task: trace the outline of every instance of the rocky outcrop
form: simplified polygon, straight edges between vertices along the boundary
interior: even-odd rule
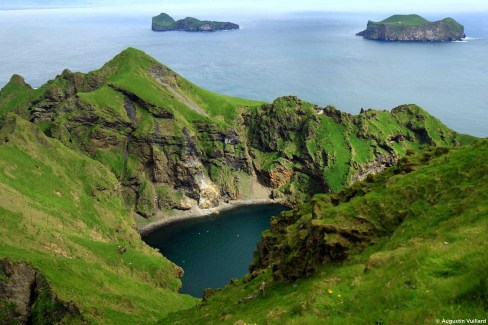
[[[396,163],[398,159],[398,155],[394,154],[386,155],[388,154],[378,154],[375,160],[370,162],[366,164],[361,164],[353,163],[356,170],[356,173],[353,175],[352,180],[353,184],[355,182],[364,180],[368,175],[373,175],[381,172],[387,168],[392,166]]]
[[[175,21],[172,17],[162,12],[160,15],[153,17],[152,22],[152,31],[177,31],[200,32],[207,32],[239,29],[239,25],[229,22],[206,21],[202,21],[192,17],[187,17],[187,18]]]
[[[297,222],[302,216],[300,210],[294,210],[280,214],[280,218],[273,218],[270,231],[264,233],[261,242],[257,244],[257,249],[254,254],[254,260],[250,267],[251,272],[270,267],[275,279],[295,280],[313,274],[319,265],[330,262],[339,262],[344,260],[353,253],[367,246],[378,231],[373,224],[359,218],[348,222],[347,226],[335,222],[325,223],[320,220],[314,220],[316,217],[309,221]]]
[[[29,89],[33,89],[32,88],[29,84],[28,85],[25,81],[23,77],[17,74],[14,74],[11,78],[9,82],[15,84],[25,87]]]
[[[443,42],[452,41],[459,41],[466,37],[463,26],[451,18],[446,18],[436,22],[420,21],[411,22],[411,15],[395,15],[383,21],[379,22],[368,21],[367,25],[367,29],[356,34],[370,40],[391,41]]]
[[[0,259],[0,323],[5,324],[36,324],[40,323],[45,324],[65,323],[76,319],[80,324],[82,321],[82,317],[78,308],[73,303],[61,301],[52,291],[46,279],[34,268],[28,264],[23,262],[13,262],[7,259]]]
[[[82,152],[108,166],[120,182],[126,203],[142,216],[148,218],[167,210],[209,209],[232,200],[283,198],[290,207],[309,198],[315,193],[340,191],[344,186],[390,166],[409,149],[414,149],[424,145],[457,145],[469,140],[459,136],[416,105],[402,105],[390,111],[363,110],[358,116],[345,113],[331,106],[321,107],[292,96],[281,97],[269,104],[244,106],[234,103],[231,98],[207,92],[195,86],[142,52],[134,49],[127,49],[100,69],[87,74],[73,73],[67,70],[37,90],[29,102],[29,97],[17,107],[25,107],[20,113],[32,122],[39,125],[45,134],[59,140],[68,147]],[[256,188],[250,185],[259,183],[268,189],[256,196]],[[9,107],[0,95],[0,107]],[[18,87],[27,89],[16,76]]]
[[[232,190],[228,180],[224,179],[219,184],[215,184],[216,179],[220,179],[217,174],[213,180],[208,170],[215,166],[228,166],[231,170],[244,172],[251,177],[252,172],[251,163],[242,148],[243,144],[240,135],[233,129],[224,129],[208,122],[194,121],[192,125],[180,128],[173,111],[167,107],[153,104],[130,90],[113,84],[107,84],[115,93],[123,98],[125,114],[117,115],[106,115],[97,107],[77,95],[77,90],[86,89],[87,82],[66,71],[56,79],[65,86],[61,87],[54,84],[40,97],[34,102],[29,110],[29,119],[36,123],[56,121],[46,132],[50,135],[59,139],[69,147],[81,149],[98,160],[107,152],[117,152],[122,165],[122,170],[115,171],[122,183],[129,204],[134,204],[136,212],[147,218],[155,214],[158,209],[177,209],[186,210],[197,204],[201,209],[215,208],[224,196],[229,199],[238,199],[239,195]],[[177,83],[178,77],[174,72],[162,66],[151,66],[147,73],[167,89],[171,87],[171,95],[181,94],[176,98],[192,109],[190,99],[184,100],[188,96],[182,95]],[[150,122],[153,126],[149,132],[140,132],[142,121],[140,115],[141,109],[150,114]],[[167,130],[169,124],[174,130]]]
[[[429,192],[415,188],[402,189],[402,193],[390,192],[387,188],[391,178],[401,175],[406,175],[419,168],[433,158],[444,155],[450,151],[445,148],[436,148],[425,154],[421,159],[410,156],[401,158],[395,166],[374,177],[367,177],[364,182],[357,182],[341,191],[328,195],[323,194],[317,195],[308,203],[289,211],[282,212],[280,216],[272,218],[270,230],[263,233],[262,238],[254,254],[254,260],[250,267],[250,272],[271,268],[274,279],[283,279],[291,281],[312,275],[321,264],[342,262],[371,244],[379,237],[389,234],[408,217],[414,217],[415,213],[410,208],[410,204],[419,198],[425,202],[432,202]],[[383,191],[396,198],[391,202],[385,203],[380,196],[369,196],[368,193]],[[343,209],[344,205],[352,208],[349,210]],[[369,268],[379,263],[371,262]]]

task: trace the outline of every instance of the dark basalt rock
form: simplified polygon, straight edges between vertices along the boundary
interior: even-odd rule
[[[39,271],[28,264],[23,262],[13,262],[7,259],[0,259],[0,319],[2,324],[47,324],[68,323],[76,319],[79,323],[83,323],[83,319],[77,306],[70,302],[65,302],[59,299],[52,291],[48,282],[39,272]]]

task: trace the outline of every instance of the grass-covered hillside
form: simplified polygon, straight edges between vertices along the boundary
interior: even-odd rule
[[[355,115],[344,113],[330,106],[324,108],[303,101],[295,97],[284,97],[276,100],[271,104],[250,109],[245,117],[253,162],[258,171],[274,190],[276,197],[286,193],[291,201],[298,202],[309,197],[310,193],[325,192],[337,192],[346,185],[365,178],[368,174],[376,173],[393,164],[408,152],[419,150],[429,145],[444,146],[456,146],[472,142],[474,138],[456,133],[450,130],[437,119],[416,105],[403,105],[395,108],[391,111],[367,110]]]
[[[29,85],[25,83],[24,79],[18,75],[13,75],[9,82],[1,89],[0,94],[0,126],[3,122],[3,121],[8,113],[13,110],[19,110],[23,107],[25,109],[35,92]]]
[[[390,166],[409,150],[417,150],[429,145],[456,146],[472,142],[475,138],[457,134],[416,105],[403,105],[389,111],[367,110],[356,116],[341,112],[332,107],[320,107],[291,96],[279,98],[270,104],[216,94],[194,85],[141,51],[129,47],[98,70],[85,74],[66,71],[38,89],[31,89],[19,76],[15,76],[0,92],[0,123],[7,112],[13,112],[36,124],[48,137],[57,139],[70,148],[102,163],[114,174],[122,188],[126,205],[145,218],[166,215],[172,210],[185,210],[195,207],[204,209],[218,206],[222,201],[259,198],[282,197],[292,205],[316,193],[340,190],[346,185]]]
[[[149,218],[159,210],[188,209],[195,205],[205,208],[217,205],[221,197],[243,197],[253,174],[245,146],[234,129],[239,110],[243,107],[256,106],[262,103],[215,94],[197,86],[182,78],[141,51],[129,48],[98,70],[87,74],[73,73],[67,70],[38,89],[32,90],[14,79],[0,91],[0,112],[14,112],[37,124],[47,136],[60,140],[63,144],[105,164],[115,175],[123,187],[126,203],[130,206],[135,206],[137,213]],[[235,183],[240,181],[243,189],[236,189]],[[229,177],[231,169],[235,174]]]
[[[418,15],[414,14],[409,14],[411,15],[394,15],[379,22],[375,22],[375,24],[389,24],[391,25],[400,24],[408,26],[419,26],[428,23],[429,21],[422,17]]]
[[[266,231],[255,255],[252,274],[239,281],[234,281],[191,310],[174,314],[162,320],[160,324],[405,324],[427,324],[446,319],[485,319],[488,307],[488,166],[488,140],[482,140],[472,145],[454,149],[434,148],[402,158],[396,166],[332,195],[317,195],[310,201],[273,219],[270,230]],[[266,288],[263,293],[259,288],[264,281]]]
[[[178,294],[182,270],[142,242],[135,228],[131,211],[124,207],[119,183],[114,174],[102,164],[86,156],[69,149],[58,141],[45,136],[38,127],[16,115],[12,114],[5,117],[5,123],[0,132],[0,259],[7,258],[14,262],[26,262],[38,270],[47,280],[56,296],[63,301],[73,303],[81,313],[81,318],[67,319],[67,323],[86,321],[99,324],[139,324],[152,322],[169,312],[190,307],[197,301],[192,297]],[[16,324],[17,305],[4,293],[0,294],[0,324]],[[47,324],[51,322],[46,316],[50,310],[58,308],[49,300],[42,300],[32,309],[42,316],[37,316]],[[0,281],[8,285],[9,279],[0,268]]]
[[[152,20],[153,28],[155,28],[155,26],[165,27],[170,28],[175,22],[175,21],[172,17],[165,13],[162,13],[158,15],[153,17]]]
[[[215,323],[320,323],[325,320],[335,323],[418,323],[442,317],[475,317],[486,310],[486,167],[487,142],[454,132],[416,105],[400,105],[391,111],[363,110],[357,115],[343,113],[333,107],[321,107],[288,95],[267,103],[219,95],[196,86],[141,51],[129,48],[95,71],[84,74],[66,71],[36,90],[15,75],[0,93],[0,323],[34,323],[41,318],[47,323],[144,324],[164,319],[162,324]],[[274,219],[256,253],[251,275],[206,299],[199,307],[184,312],[199,300],[177,293],[183,270],[140,241],[133,216],[165,218],[172,210],[205,209],[218,206],[223,201],[258,198],[280,197],[296,208]],[[267,284],[263,295],[258,289],[263,281]]]

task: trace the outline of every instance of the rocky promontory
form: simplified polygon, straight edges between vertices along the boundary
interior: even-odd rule
[[[384,20],[379,22],[368,21],[366,30],[355,34],[370,40],[391,41],[405,41],[436,42],[457,41],[466,37],[464,30],[464,26],[460,24],[452,18],[446,18],[439,21],[431,22],[418,15],[394,15]]]
[[[161,14],[152,18],[152,31],[178,31],[201,32],[206,32],[228,30],[239,29],[239,25],[229,22],[206,21],[202,21],[198,19],[192,17],[188,17],[175,21],[172,17],[165,13],[161,13]]]
[[[456,146],[474,140],[455,133],[416,105],[402,105],[390,111],[367,110],[355,115],[342,112],[331,106],[321,107],[292,96],[281,97],[268,104],[209,93],[186,80],[141,51],[129,48],[118,55],[100,69],[87,74],[76,73],[66,70],[50,82],[36,90],[20,83],[21,77],[16,77],[0,91],[0,125],[2,113],[17,112],[34,124],[41,125],[45,134],[62,142],[65,146],[80,151],[108,167],[118,181],[126,206],[133,208],[142,224],[170,217],[176,213],[203,214],[211,209],[221,209],[226,203],[259,199],[282,200],[286,205],[293,206],[316,193],[340,191],[345,185],[379,172],[393,164],[409,150],[415,150],[426,145]],[[100,193],[97,186],[91,193]]]

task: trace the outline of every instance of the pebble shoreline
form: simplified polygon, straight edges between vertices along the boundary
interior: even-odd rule
[[[175,223],[198,218],[214,215],[242,206],[264,204],[283,204],[285,200],[281,199],[260,198],[260,199],[237,200],[226,203],[221,203],[218,207],[206,209],[201,209],[196,206],[192,207],[190,210],[182,211],[177,211],[174,215],[168,216],[161,215],[155,220],[147,224],[138,227],[138,231],[141,236],[146,236],[152,232],[162,227]]]

